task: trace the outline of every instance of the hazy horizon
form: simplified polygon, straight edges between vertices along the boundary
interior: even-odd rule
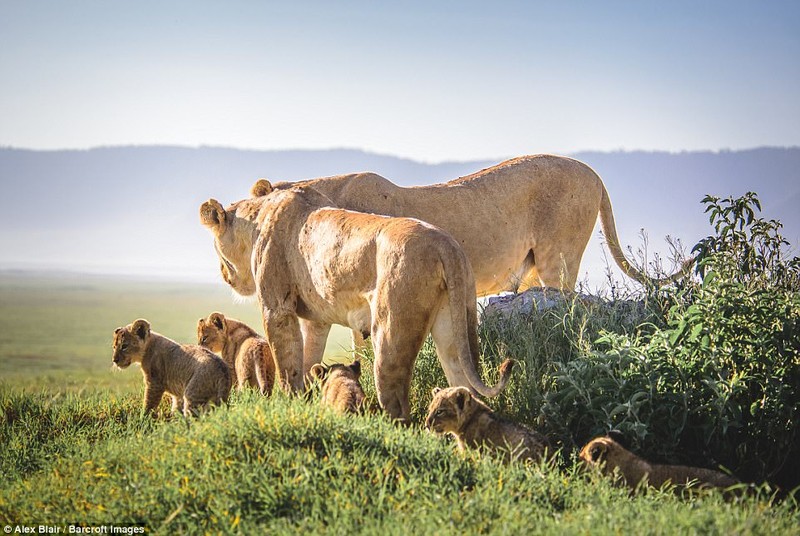
[[[800,145],[800,32],[800,3],[784,1],[764,3],[737,1],[638,3],[469,2],[378,4],[358,0],[333,3],[309,0],[291,3],[242,1],[221,3],[205,0],[127,5],[90,0],[66,3],[47,0],[38,3],[0,2],[0,145],[41,149],[142,145],[214,146],[277,150],[302,146],[313,150],[348,147],[431,162],[493,159],[531,153],[629,150],[693,151]]]

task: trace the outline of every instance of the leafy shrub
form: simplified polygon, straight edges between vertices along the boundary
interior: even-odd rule
[[[649,301],[660,305],[666,327],[629,333],[609,330],[596,340],[591,350],[576,358],[558,361],[548,379],[552,382],[542,404],[542,416],[566,446],[578,445],[590,437],[616,427],[631,437],[633,449],[654,459],[711,466],[721,463],[745,480],[768,480],[790,488],[800,484],[798,429],[800,388],[800,262],[797,257],[789,259],[785,253],[786,241],[779,235],[780,223],[756,217],[760,206],[754,193],[739,199],[704,198],[715,233],[696,245],[698,277],[664,290],[649,289]]]

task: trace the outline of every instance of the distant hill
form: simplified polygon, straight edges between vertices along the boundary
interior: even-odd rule
[[[69,269],[116,273],[175,275],[206,278],[217,278],[217,266],[209,233],[199,225],[197,210],[201,202],[213,196],[225,204],[245,196],[255,179],[292,180],[371,170],[401,185],[418,185],[449,180],[495,164],[499,161],[448,162],[435,165],[355,150],[302,151],[251,151],[210,147],[188,148],[154,146],[98,148],[93,150],[45,151],[0,148],[0,193],[4,202],[0,217],[3,232],[0,236],[0,268]],[[637,247],[639,229],[647,229],[651,252],[665,251],[663,237],[668,234],[681,239],[688,247],[711,231],[699,201],[707,192],[718,196],[739,195],[749,190],[759,192],[766,216],[782,220],[786,227],[786,235],[796,246],[800,239],[800,148],[766,148],[740,151],[674,153],[648,152],[581,153],[570,155],[591,165],[602,177],[612,198],[621,242]],[[595,235],[587,250],[582,269],[594,281],[602,270],[602,249]]]

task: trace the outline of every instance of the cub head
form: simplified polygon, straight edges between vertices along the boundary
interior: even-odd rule
[[[117,328],[114,332],[112,345],[113,351],[112,360],[114,365],[121,369],[127,368],[134,362],[141,362],[145,349],[147,343],[150,337],[150,325],[148,321],[143,319],[139,319],[134,322],[124,327]]]
[[[272,191],[271,183],[261,178],[252,188],[253,198],[237,202],[226,209],[215,199],[210,199],[200,206],[200,221],[214,234],[214,246],[220,261],[221,275],[234,291],[242,296],[251,296],[257,291],[251,266],[255,221],[261,207],[261,197]]]
[[[226,317],[222,313],[214,312],[206,318],[199,318],[197,325],[197,332],[198,344],[214,352],[221,352],[228,336]]]
[[[448,433],[457,433],[463,423],[466,416],[475,408],[483,404],[476,400],[468,388],[464,387],[450,387],[442,389],[437,387],[432,390],[433,398],[428,409],[428,414],[425,425],[427,429],[439,434]]]
[[[361,373],[361,361],[357,359],[348,365],[342,364],[335,364],[328,366],[317,364],[313,365],[310,370],[312,377],[318,380],[324,385],[330,378],[339,377],[349,378],[357,382],[359,381]]]
[[[581,449],[579,456],[586,466],[600,469],[605,474],[610,474],[626,459],[633,456],[627,451],[615,440],[608,436],[594,438]]]

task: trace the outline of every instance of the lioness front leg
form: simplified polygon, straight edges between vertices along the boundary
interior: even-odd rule
[[[295,314],[270,310],[264,310],[264,321],[265,331],[276,363],[276,374],[281,386],[285,391],[298,392],[302,391],[304,387],[303,362],[303,342],[298,318]]]
[[[303,343],[303,376],[307,376],[310,370],[313,365],[322,362],[328,336],[331,329],[331,325],[312,321],[300,318],[299,320]]]

